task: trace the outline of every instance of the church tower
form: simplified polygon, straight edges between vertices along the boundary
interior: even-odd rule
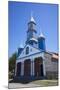
[[[46,51],[45,39],[45,37],[42,32],[41,33],[38,38],[38,48],[41,50]]]
[[[26,45],[27,43],[32,45],[35,46],[37,45],[37,40],[38,42],[36,35],[37,34],[36,27],[36,23],[32,15],[31,14],[31,18],[29,22],[28,21],[28,25],[27,36]]]

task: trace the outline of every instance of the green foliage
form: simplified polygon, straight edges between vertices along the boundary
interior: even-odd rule
[[[9,72],[13,72],[14,68],[15,70],[15,66],[17,55],[17,53],[14,53],[9,59]]]

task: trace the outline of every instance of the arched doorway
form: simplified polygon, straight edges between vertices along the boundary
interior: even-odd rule
[[[37,57],[39,58],[35,58],[34,64],[35,68],[35,76],[38,77],[43,76],[43,61],[42,57]]]
[[[30,76],[31,72],[31,61],[32,60],[28,59],[24,61],[24,74],[25,78],[26,76]]]
[[[20,62],[18,63],[17,64],[17,70],[16,75],[19,76],[21,75],[21,62]]]

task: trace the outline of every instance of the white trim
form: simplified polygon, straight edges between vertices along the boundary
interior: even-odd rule
[[[35,75],[34,68],[35,70],[34,63],[34,59],[32,62],[32,67],[33,65],[32,69],[33,69],[32,75],[34,76]]]
[[[34,76],[34,60],[35,59],[31,58],[31,76]]]
[[[38,40],[34,38],[29,39],[37,42],[38,42]]]
[[[41,52],[38,48],[36,48],[31,45],[27,44],[24,48],[21,53],[17,59],[25,57],[33,54]],[[26,54],[26,47],[30,47],[29,48],[29,54]],[[30,50],[30,49],[32,49],[32,53]]]
[[[46,75],[45,65],[45,61],[44,60],[46,59],[43,59],[43,73],[45,77]]]
[[[40,52],[42,53],[35,54],[31,56],[28,56],[23,58],[23,57],[20,59],[16,60],[16,63],[25,61],[26,59],[30,59],[40,57],[44,57],[44,52]]]

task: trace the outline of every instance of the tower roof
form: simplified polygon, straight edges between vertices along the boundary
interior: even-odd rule
[[[31,12],[31,17],[30,21],[35,23],[34,17],[33,16],[33,12]]]
[[[34,16],[31,16],[31,20],[30,21],[35,23],[35,21],[33,17]]]
[[[38,40],[34,38],[32,38],[29,40],[38,42]]]
[[[38,38],[42,38],[40,37],[44,38],[45,38],[45,37],[42,32],[41,33]]]

